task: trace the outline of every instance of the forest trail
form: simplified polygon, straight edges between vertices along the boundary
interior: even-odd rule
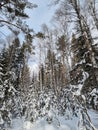
[[[71,120],[64,120],[64,118],[60,118],[61,125],[59,126],[56,125],[58,124],[47,124],[47,122],[43,119],[41,119],[37,121],[33,124],[28,121],[24,121],[24,119],[14,119],[12,123],[12,128],[8,129],[9,130],[75,130],[78,128],[74,127],[74,122]],[[88,110],[88,112],[91,118],[92,122],[96,129],[97,130],[98,130],[98,111],[90,110]]]

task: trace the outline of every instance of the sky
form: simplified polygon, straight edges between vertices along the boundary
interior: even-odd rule
[[[51,8],[49,5],[52,1],[53,0],[28,0],[32,3],[37,4],[38,7],[31,10],[32,9],[26,9],[25,12],[29,15],[29,19],[26,20],[26,22],[29,26],[31,28],[36,32],[40,31],[41,29],[41,25],[45,23],[46,24],[49,26],[50,25],[51,27],[50,22],[51,21],[53,14],[54,16],[55,9],[56,8],[52,6]],[[38,55],[34,55],[34,57],[33,55],[29,62],[29,65],[31,69],[31,71],[33,70],[37,71],[35,70],[38,70],[38,66],[37,64],[38,64],[36,59],[38,58]],[[0,33],[0,37],[5,40],[6,40],[5,37],[9,35],[10,35],[11,32],[4,26],[2,29],[3,30],[0,30],[2,33]],[[23,34],[19,34],[21,35],[19,36],[21,40],[19,41],[23,41]],[[4,32],[4,36],[3,34]]]
[[[28,14],[29,14],[30,18],[27,22],[29,26],[33,28],[35,32],[36,32],[41,30],[41,25],[44,23],[48,24],[48,26],[53,15],[55,10],[54,7],[47,6],[51,3],[51,0],[30,0],[32,3],[33,1],[33,3],[38,5],[38,7],[33,9],[31,12],[31,10],[27,10]]]
[[[36,32],[40,31],[41,30],[41,26],[44,22],[45,23],[49,25],[49,23],[53,15],[55,10],[54,7],[47,6],[51,3],[52,0],[29,0],[30,2],[38,5],[38,7],[31,10],[32,9],[26,9],[26,13],[29,15],[29,19],[26,20],[26,23]],[[5,37],[9,35],[11,33],[7,28],[5,25],[3,28],[0,28],[0,37],[4,38],[5,40]]]
[[[27,20],[27,24],[36,32],[41,31],[41,25],[45,23],[46,24],[49,26],[51,26],[50,20],[51,21],[53,14],[54,16],[55,8],[52,6],[51,8],[49,5],[51,2],[51,0],[30,0],[30,2],[31,2],[38,5],[38,7],[33,9],[31,12],[31,10],[27,10],[27,12],[30,18],[31,19]],[[38,61],[37,58],[38,60],[38,55],[36,54],[34,55],[33,55],[29,61],[29,66],[31,71],[38,72],[38,67],[39,69],[38,65]],[[37,53],[36,50],[35,53]]]

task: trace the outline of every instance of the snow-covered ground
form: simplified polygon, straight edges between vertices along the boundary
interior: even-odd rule
[[[75,121],[72,121],[72,124],[71,121],[72,120],[66,120],[66,123],[64,119],[64,118],[61,117],[60,120],[60,126],[59,123],[56,121],[51,124],[48,124],[46,120],[45,122],[45,119],[40,119],[34,123],[28,122],[30,121],[25,121],[25,123],[23,119],[15,119],[13,122],[12,128],[8,129],[11,130],[78,130],[76,127]]]
[[[64,119],[64,117],[59,117],[59,120],[55,119],[53,121],[51,124],[47,123],[46,119],[44,118],[40,119],[39,118],[36,122],[32,123],[28,121],[24,121],[24,119],[14,119],[12,123],[12,128],[8,129],[9,130],[85,130],[83,127],[83,125],[80,129],[77,118],[72,119],[68,120]],[[97,130],[98,130],[98,112],[97,112],[93,110],[88,110],[88,112],[91,118],[92,122],[94,125],[96,129]]]
[[[88,111],[88,112],[90,116],[92,122],[96,129],[98,130],[98,111],[92,110],[93,109],[89,110]]]

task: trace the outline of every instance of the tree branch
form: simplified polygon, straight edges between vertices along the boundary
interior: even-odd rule
[[[23,31],[24,33],[24,30],[22,28],[15,24],[9,22],[5,20],[0,20],[1,23],[5,23],[9,25],[11,25]]]
[[[3,3],[2,5],[0,2],[0,8],[1,8],[7,4],[8,3]]]

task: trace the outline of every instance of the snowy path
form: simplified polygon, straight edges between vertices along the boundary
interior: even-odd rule
[[[77,120],[75,117],[74,120],[65,120],[64,117],[60,117],[59,120],[60,126],[59,126],[57,121],[55,119],[54,123],[50,124],[46,123],[48,122],[44,120],[46,119],[40,119],[34,123],[30,123],[29,121],[24,121],[24,119],[14,119],[12,124],[12,128],[8,129],[9,130],[79,130],[77,122]],[[98,111],[90,110],[88,110],[88,112],[91,118],[92,122],[96,129],[97,130],[98,130]]]
[[[12,128],[8,129],[9,130],[77,130],[77,126],[75,122],[76,122],[76,120],[72,121],[73,120],[63,120],[65,119],[61,117],[60,120],[60,125],[59,127],[58,122],[55,121],[54,123],[50,124],[46,123],[48,122],[43,119],[41,119],[32,124],[33,123],[31,123],[27,121],[23,122],[25,121],[21,119],[14,119],[13,123]]]
[[[15,119],[13,123],[12,129],[11,127],[9,130],[71,130],[71,128],[70,127],[66,125],[62,125],[59,127],[58,127],[54,125],[50,125],[46,123],[44,122],[46,121],[38,121],[34,124],[31,123],[27,121],[28,122],[23,123],[23,121],[19,119]]]
[[[90,110],[88,110],[88,112],[90,116],[92,122],[96,129],[98,130],[98,111]]]

